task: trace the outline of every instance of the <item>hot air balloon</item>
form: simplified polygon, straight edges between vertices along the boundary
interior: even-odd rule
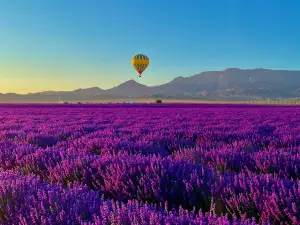
[[[135,69],[139,74],[139,77],[141,77],[141,75],[146,68],[148,67],[149,63],[149,58],[146,56],[142,54],[138,54],[134,56],[133,55],[131,62],[132,60],[132,64]]]

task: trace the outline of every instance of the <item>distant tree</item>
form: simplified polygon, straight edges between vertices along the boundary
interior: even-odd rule
[[[162,103],[162,100],[156,100],[156,103]]]

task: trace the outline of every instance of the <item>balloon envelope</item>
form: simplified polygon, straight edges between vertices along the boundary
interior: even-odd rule
[[[146,55],[140,54],[136,54],[138,55],[133,56],[131,62],[132,60],[132,64],[135,69],[139,74],[139,77],[141,77],[141,75],[145,70],[148,67],[149,63],[149,59]]]

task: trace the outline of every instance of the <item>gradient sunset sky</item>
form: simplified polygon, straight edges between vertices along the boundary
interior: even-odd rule
[[[0,93],[11,92],[24,93],[48,90],[71,90],[96,86],[106,89],[117,85],[132,78],[141,83],[148,85],[153,85],[167,82],[178,76],[188,76],[208,70],[222,70],[228,68],[259,68],[300,70],[300,0],[294,0],[199,0],[173,1],[153,0],[148,1],[118,0],[91,0],[87,1],[71,0],[2,0],[0,4]],[[150,64],[140,80],[131,64],[131,56],[139,53],[146,54],[150,59]]]

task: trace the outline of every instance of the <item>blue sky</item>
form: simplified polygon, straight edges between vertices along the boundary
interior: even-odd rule
[[[156,0],[147,1],[119,0],[92,0],[86,1],[72,0],[54,0],[50,1],[30,0],[2,0],[0,6],[0,92],[4,93],[9,92],[25,93],[46,90],[69,90],[97,86],[104,88],[109,88],[132,78],[143,84],[152,85],[168,82],[177,76],[189,76],[206,70],[222,70],[230,67],[247,68],[292,69],[300,69],[300,0],[205,0],[168,1]],[[150,64],[140,80],[131,64],[131,56],[140,53],[146,54],[150,59]]]

